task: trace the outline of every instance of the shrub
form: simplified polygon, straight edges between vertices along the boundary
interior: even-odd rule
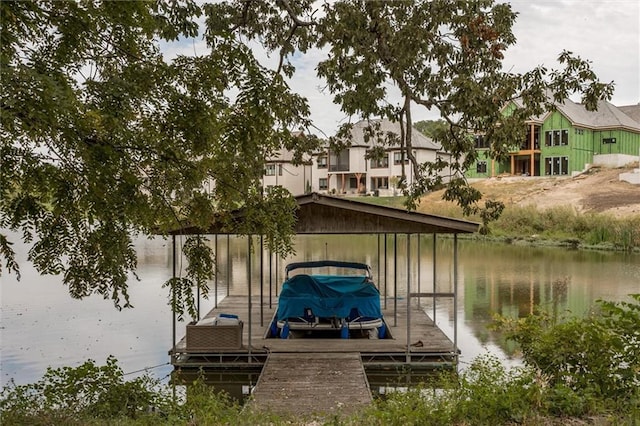
[[[544,389],[536,378],[532,368],[519,368],[507,369],[496,357],[485,355],[477,358],[457,377],[453,375],[442,375],[439,379],[405,391],[392,392],[383,399],[377,400],[376,405],[362,414],[355,424],[399,425],[494,425],[523,423],[536,424],[541,415],[546,413]]]
[[[552,411],[564,412],[568,411],[552,401],[576,400],[577,395],[586,399],[582,405],[583,409],[594,409],[594,404],[601,404],[605,409],[614,410],[623,409],[637,412],[640,405],[640,294],[632,296],[632,301],[615,303],[599,301],[595,310],[585,318],[565,317],[558,318],[542,311],[522,319],[497,317],[495,326],[505,332],[507,337],[518,343],[522,350],[524,362],[539,371],[546,379],[553,390],[550,401]],[[569,412],[575,414],[576,403]]]
[[[115,358],[108,356],[106,365],[98,366],[90,359],[78,367],[49,368],[41,380],[33,384],[16,385],[13,381],[1,391],[0,398],[0,406],[5,424],[36,424],[45,419],[57,419],[56,423],[72,423],[85,417],[103,419],[109,419],[125,417],[134,418],[148,415],[150,407],[165,408],[170,400],[168,395],[153,389],[160,384],[146,375],[129,381],[124,381],[124,375]]]
[[[267,424],[291,423],[291,419],[274,417],[264,413],[254,413],[241,407],[238,402],[232,400],[227,393],[219,391],[212,386],[205,385],[203,376],[186,386],[186,397],[176,396],[173,386],[160,384],[157,380],[144,376],[127,381],[115,358],[108,356],[106,365],[100,366],[89,360],[76,368],[66,367],[47,370],[42,379],[33,384],[17,385],[12,382],[0,392],[0,411],[2,415],[2,425],[49,425],[53,424],[76,425],[126,424],[145,425],[170,424],[174,425]]]
[[[481,356],[474,360],[469,367],[461,376],[460,384],[455,393],[456,407],[456,421],[462,423],[467,422],[490,425],[524,421],[534,413],[538,412],[541,406],[542,391],[537,382],[531,369],[514,368],[509,370],[496,358],[488,356]]]

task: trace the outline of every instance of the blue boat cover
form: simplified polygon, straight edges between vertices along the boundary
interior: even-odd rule
[[[284,320],[288,318],[303,317],[305,308],[310,308],[316,317],[331,318],[329,317],[347,318],[355,307],[361,316],[365,317],[382,318],[382,314],[380,306],[380,295],[378,289],[364,276],[309,275],[301,274],[292,277],[283,283],[280,295],[277,316],[277,320]]]

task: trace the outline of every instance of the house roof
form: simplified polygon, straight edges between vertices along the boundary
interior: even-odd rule
[[[480,225],[474,222],[433,215],[373,204],[346,198],[331,196],[315,193],[295,197],[299,207],[296,233],[303,234],[344,234],[397,233],[465,233],[477,232]]]
[[[316,193],[311,193],[295,197],[298,206],[296,227],[293,231],[297,234],[342,234],[423,233],[427,234],[438,233],[452,234],[477,232],[480,224],[464,220],[450,218],[372,204],[360,201]],[[204,230],[188,226],[169,233],[174,235],[187,234],[225,234],[230,233],[223,228],[223,223],[214,221],[208,229]],[[235,220],[241,221],[246,213],[242,208],[231,213]]]
[[[638,104],[633,105],[619,106],[618,109],[619,109],[628,116],[632,119],[638,123],[640,123],[640,103]]]
[[[623,127],[631,130],[640,131],[640,124],[635,121],[612,104],[606,101],[600,101],[598,102],[596,111],[588,111],[583,105],[567,100],[564,104],[558,105],[558,109],[575,125],[597,129],[608,128],[616,128]]]
[[[294,156],[294,151],[287,149],[281,146],[279,149],[273,152],[265,159],[267,163],[289,163],[293,162]],[[292,137],[297,138],[304,138],[305,136],[304,131],[300,130],[291,132]],[[303,157],[305,161],[310,161],[309,155],[305,154]]]
[[[602,129],[623,128],[633,131],[640,132],[640,121],[638,121],[640,112],[635,112],[636,119],[633,118],[621,108],[626,108],[630,111],[630,107],[618,107],[606,101],[598,101],[597,107],[597,111],[588,111],[583,104],[574,102],[569,99],[565,99],[562,103],[555,103],[557,110],[561,113],[575,126],[589,128],[596,130]],[[545,121],[552,112],[549,111],[539,116],[531,117],[531,121],[541,123]],[[523,106],[519,99],[514,102],[519,106]]]
[[[276,151],[270,156],[265,160],[269,163],[281,163],[292,162],[294,155],[293,151],[288,150],[285,148],[281,148]]]
[[[365,129],[369,126],[373,126],[379,124],[379,131],[385,134],[391,132],[399,136],[401,134],[400,123],[391,121],[387,119],[373,119],[369,120],[363,120],[354,124],[351,131],[352,144],[359,146],[375,146],[375,141],[373,140],[365,141]],[[441,145],[437,143],[414,128],[412,128],[411,136],[412,142],[412,147],[437,151],[441,150]]]

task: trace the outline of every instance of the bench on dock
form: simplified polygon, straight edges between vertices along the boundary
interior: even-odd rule
[[[196,322],[192,322],[186,326],[186,351],[193,353],[209,353],[214,351],[240,349],[242,348],[243,324],[237,317],[209,317]]]

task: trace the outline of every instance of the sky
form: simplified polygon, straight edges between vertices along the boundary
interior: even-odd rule
[[[615,90],[611,102],[616,106],[640,104],[640,0],[511,0],[512,7],[519,15],[513,28],[517,43],[508,49],[503,62],[505,71],[523,73],[539,65],[549,68],[560,68],[557,58],[563,50],[568,50],[579,56],[592,62],[592,67],[602,82],[615,82]],[[325,52],[313,50],[295,58],[296,73],[289,83],[292,90],[306,97],[311,109],[311,117],[316,128],[311,131],[321,137],[333,135],[339,126],[348,119],[332,101],[333,97],[327,90],[323,90],[324,82],[316,76],[315,68],[318,62],[327,57]],[[438,112],[415,106],[412,112],[414,121],[438,118]],[[191,43],[186,49],[202,54],[206,48]],[[268,58],[263,53],[263,59],[275,69],[278,55]],[[394,104],[400,101],[399,92],[391,91],[389,100]]]

